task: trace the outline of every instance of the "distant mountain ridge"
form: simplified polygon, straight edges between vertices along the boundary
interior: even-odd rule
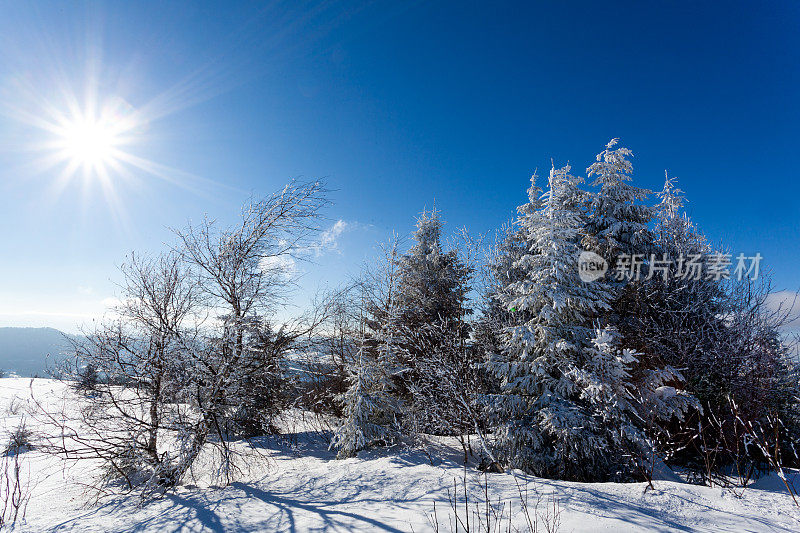
[[[0,327],[0,369],[7,375],[12,372],[22,377],[32,377],[36,375],[43,377],[48,375],[48,369],[52,370],[56,362],[63,359],[64,353],[70,349],[69,338],[73,337],[53,328],[13,327]]]

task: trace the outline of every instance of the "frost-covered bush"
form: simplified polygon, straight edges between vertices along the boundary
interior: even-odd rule
[[[33,441],[33,432],[29,428],[24,418],[17,426],[9,432],[7,439],[2,451],[2,454],[7,456],[19,454],[26,452],[34,448]]]
[[[326,306],[315,307],[295,321],[273,329],[270,320],[294,284],[288,259],[311,246],[321,209],[326,205],[324,186],[318,181],[305,184],[291,183],[274,195],[246,204],[237,223],[223,229],[211,219],[177,232],[178,245],[153,259],[132,254],[122,268],[124,280],[115,319],[100,323],[95,330],[73,340],[75,360],[68,377],[89,393],[82,395],[91,407],[54,413],[42,408],[42,421],[57,426],[64,438],[49,438],[43,449],[72,458],[101,459],[105,464],[105,478],[99,481],[128,487],[146,497],[173,489],[205,451],[212,451],[215,473],[227,481],[237,471],[238,449],[230,445],[230,439],[271,432],[274,415],[284,404],[280,359],[298,338],[309,337],[324,318]]]

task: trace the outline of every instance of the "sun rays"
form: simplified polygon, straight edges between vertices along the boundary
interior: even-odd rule
[[[222,190],[233,187],[154,160],[151,154],[165,152],[164,135],[159,135],[157,122],[203,100],[204,90],[196,81],[180,82],[157,94],[145,97],[127,80],[118,79],[117,69],[101,64],[102,53],[86,53],[84,60],[55,60],[51,53],[38,72],[29,72],[4,81],[0,87],[0,114],[8,119],[0,147],[19,153],[19,166],[11,171],[16,175],[47,180],[40,199],[45,205],[74,200],[76,188],[82,192],[82,210],[98,209],[97,194],[115,221],[127,230],[131,230],[126,209],[131,194],[155,194],[161,183],[181,188],[199,196],[214,197]],[[136,107],[127,99],[141,101]]]
[[[199,196],[219,200],[227,193],[246,194],[232,177],[204,175],[216,165],[208,165],[201,148],[191,147],[202,155],[195,162],[184,157],[186,144],[197,144],[198,132],[183,130],[178,115],[271,73],[272,68],[305,53],[353,13],[336,6],[308,13],[265,6],[210,43],[193,60],[176,62],[173,56],[163,56],[161,46],[170,44],[143,34],[141,47],[135,42],[135,54],[121,55],[118,41],[104,30],[107,20],[103,6],[90,9],[83,26],[65,24],[63,34],[44,31],[38,18],[19,29],[24,38],[11,41],[15,53],[0,72],[0,152],[12,154],[5,172],[17,180],[30,180],[40,194],[36,202],[45,208],[64,202],[78,202],[80,214],[110,212],[115,220],[128,227],[126,211],[139,195],[165,197],[165,187],[178,187]],[[204,168],[195,174],[186,167]]]
[[[73,105],[69,112],[56,115],[53,121],[43,125],[50,140],[42,144],[42,149],[47,152],[51,163],[62,167],[62,179],[68,181],[80,174],[88,181],[94,179],[101,180],[104,187],[110,187],[115,174],[119,172],[122,162],[130,159],[130,154],[126,153],[125,148],[137,141],[137,130],[144,126],[144,121],[132,111],[132,107],[119,97],[99,105],[93,101],[87,101],[80,107]]]

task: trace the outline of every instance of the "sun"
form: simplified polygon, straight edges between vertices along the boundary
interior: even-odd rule
[[[126,109],[118,102],[113,105],[109,104],[102,106],[87,105],[83,108],[73,108],[70,113],[59,115],[55,124],[50,129],[53,139],[51,149],[55,148],[56,158],[66,163],[72,172],[82,169],[85,175],[107,177],[109,168],[119,168],[119,162],[126,158],[125,145],[130,143],[136,124],[133,114],[122,112]]]
[[[0,98],[0,118],[11,117],[22,141],[19,145],[25,166],[34,174],[48,177],[42,195],[49,201],[55,202],[62,198],[75,198],[78,193],[85,209],[94,208],[96,196],[99,192],[117,220],[125,223],[126,195],[146,189],[158,181],[206,196],[227,185],[150,159],[150,153],[163,151],[163,137],[151,134],[152,124],[186,107],[185,98],[192,90],[192,84],[168,90],[148,99],[129,94],[127,83],[102,76],[102,65],[90,62],[71,84],[60,71],[49,73],[36,83],[21,80],[14,98]],[[5,97],[4,86],[0,86],[0,91]],[[134,98],[136,107],[127,99]],[[106,88],[117,89],[107,93]]]
[[[80,117],[64,124],[59,134],[64,158],[70,161],[73,165],[97,169],[114,163],[121,140],[119,136],[119,125],[109,124],[105,121]]]

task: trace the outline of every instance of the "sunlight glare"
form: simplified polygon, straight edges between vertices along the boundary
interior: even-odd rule
[[[62,138],[64,154],[73,164],[94,168],[100,167],[112,163],[115,158],[116,146],[120,143],[114,127],[101,121],[82,118],[68,123],[60,134]]]

